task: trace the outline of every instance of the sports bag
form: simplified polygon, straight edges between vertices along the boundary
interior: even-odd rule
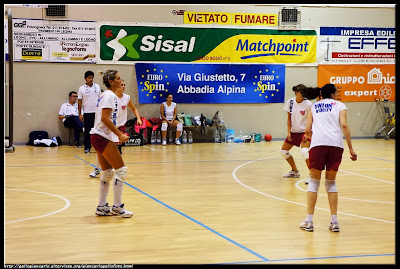
[[[47,132],[45,131],[33,131],[29,133],[29,140],[27,144],[25,145],[29,145],[34,146],[34,140],[48,139],[49,137]]]

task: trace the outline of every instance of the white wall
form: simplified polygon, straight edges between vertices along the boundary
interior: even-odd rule
[[[95,74],[94,82],[105,88],[97,71],[111,68],[118,70],[127,83],[126,93],[130,94],[142,116],[149,117],[159,117],[159,104],[138,104],[138,93],[134,66],[126,65],[105,65],[78,63],[50,63],[14,62],[14,144],[25,144],[28,140],[29,132],[35,130],[46,130],[50,136],[60,136],[64,141],[68,141],[68,132],[58,119],[58,112],[62,103],[68,101],[68,93],[72,90],[77,91],[80,86],[86,82],[83,77],[86,70],[92,70]],[[279,10],[279,5],[225,5],[68,5],[68,20],[95,21],[164,23],[183,24],[183,17],[172,14],[172,10],[221,12],[262,13],[277,14]],[[255,132],[263,134],[269,133],[275,138],[284,138],[287,132],[286,127],[287,114],[283,109],[283,103],[277,104],[178,104],[178,110],[194,116],[202,114],[211,119],[217,110],[222,110],[225,122],[229,127],[238,131],[242,129],[245,135]],[[395,27],[395,7],[330,7],[300,6],[302,27],[340,26],[357,27]],[[377,110],[376,103],[369,102],[345,103],[349,109],[348,119],[352,136],[363,137],[373,137],[382,125],[383,120]],[[292,87],[300,83],[310,86],[317,86],[317,67],[287,67],[286,69],[285,94],[285,100],[294,96]],[[5,10],[10,8],[14,18],[42,19],[42,10],[38,8],[15,7],[6,5]],[[128,117],[133,118],[133,113],[129,112]],[[8,129],[6,124],[6,135],[8,135]],[[6,112],[6,123],[8,116]]]

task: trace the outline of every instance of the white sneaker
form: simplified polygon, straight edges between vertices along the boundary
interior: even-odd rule
[[[309,183],[311,179],[309,176],[305,181],[305,184],[309,184]]]
[[[165,139],[162,140],[162,145],[165,146],[167,145],[167,140]]]
[[[180,141],[178,140],[180,139],[175,139],[175,144],[177,145],[181,145]]]
[[[110,210],[110,206],[109,208],[108,203],[107,203],[103,206],[98,206],[96,209],[96,210],[95,214],[99,216],[109,216],[116,215]]]
[[[90,174],[89,176],[93,178],[94,178],[98,175],[100,174],[100,170],[97,168],[95,168]]]
[[[313,232],[314,230],[313,222],[308,222],[304,221],[304,222],[300,224],[300,229],[310,232]]]
[[[337,223],[330,223],[329,230],[333,232],[339,232],[340,230],[339,224]]]
[[[124,204],[121,204],[123,205],[116,207],[114,204],[112,208],[112,212],[116,215],[118,215],[122,217],[127,218],[131,217],[133,214],[134,213],[127,210],[124,208]]]
[[[291,171],[283,176],[285,178],[299,178],[300,176],[300,175],[299,171],[295,171],[291,170]]]

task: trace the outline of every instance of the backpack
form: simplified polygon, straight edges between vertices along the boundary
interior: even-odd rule
[[[34,140],[39,139],[39,140],[44,139],[48,139],[49,137],[47,132],[45,131],[33,131],[29,133],[29,140],[27,144],[25,145],[29,145],[34,146]]]
[[[148,134],[148,128],[152,128],[153,127],[151,123],[144,117],[140,117],[142,122],[142,124],[141,126],[137,125],[137,121],[135,117],[134,124],[134,131],[138,134],[142,135],[143,140],[142,144],[146,144],[148,140],[148,135],[150,132]]]
[[[184,118],[185,126],[191,126],[193,125],[192,121],[192,117],[188,114],[186,114]]]

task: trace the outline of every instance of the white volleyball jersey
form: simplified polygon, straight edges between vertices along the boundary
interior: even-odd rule
[[[344,148],[342,131],[339,118],[340,111],[347,108],[344,103],[330,98],[326,98],[316,102],[312,105],[311,110],[313,118],[312,129],[312,136],[311,141],[310,148],[317,146],[332,146],[337,147]]]
[[[294,97],[287,100],[283,109],[288,112],[291,113],[291,132],[294,133],[303,133],[305,130],[307,115],[309,111],[312,104],[309,100],[305,99],[300,103],[296,103],[296,97]]]
[[[118,106],[117,125],[116,123],[117,128],[124,126],[127,121],[127,117],[128,105],[130,100],[130,96],[124,93],[120,99],[117,95],[118,101]]]
[[[78,99],[82,99],[82,108],[84,113],[94,113],[96,112],[97,102],[101,94],[101,90],[99,85],[95,83],[93,83],[91,87],[86,84],[86,83],[80,87],[78,91]]]
[[[110,116],[110,119],[115,126],[117,124],[118,104],[118,97],[110,90],[105,90],[101,95],[98,101],[96,110],[95,115],[95,120],[94,127],[90,130],[90,134],[97,134],[111,141],[115,142],[119,142],[118,136],[111,131],[101,120],[103,108],[108,108],[112,109]]]
[[[167,119],[168,120],[172,120],[174,116],[174,111],[176,107],[176,103],[175,102],[171,102],[171,104],[169,107],[166,102],[161,103],[164,105],[164,115]],[[162,119],[161,115],[160,118],[161,119]]]

